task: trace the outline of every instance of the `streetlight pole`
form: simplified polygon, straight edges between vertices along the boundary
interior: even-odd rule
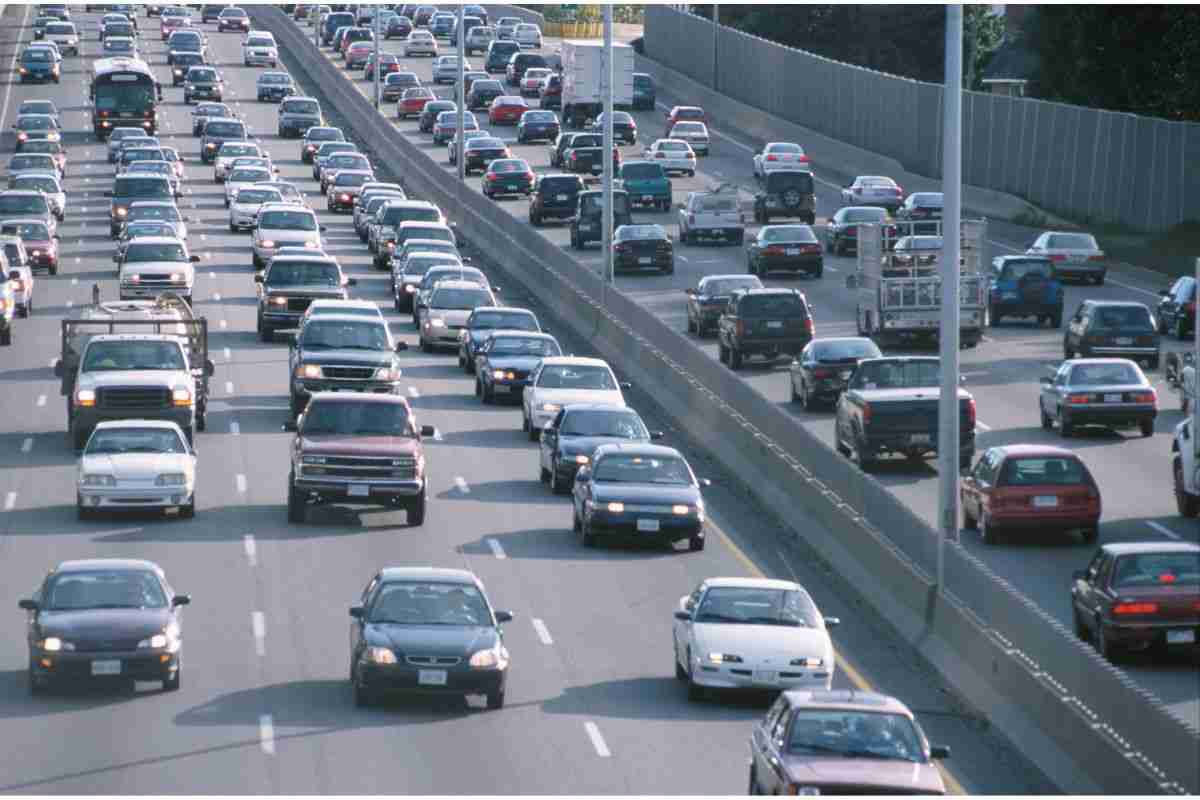
[[[458,14],[456,30],[457,57],[458,61],[457,96],[457,137],[455,145],[455,157],[458,179],[460,183],[465,182],[464,135],[464,121],[466,96],[465,89],[465,38],[463,31],[465,12],[465,5],[461,3],[458,6]]]
[[[381,6],[377,6],[374,11],[373,15],[374,39],[374,65],[373,69],[374,87],[374,107],[378,110],[380,106],[381,98],[380,94],[381,88],[380,77],[381,79],[381,65],[380,61],[381,51],[381,31],[380,33]]]
[[[614,221],[613,192],[613,121],[614,61],[612,35],[612,3],[606,3],[603,8],[603,27],[604,43],[601,76],[601,84],[603,95],[603,222],[602,243],[603,257],[603,286],[613,283],[613,260],[612,245]]]
[[[718,86],[718,54],[719,32],[719,4],[714,3],[712,16],[713,38],[713,59],[712,82],[711,86],[714,91],[719,91]]]
[[[322,19],[318,5],[311,13],[315,14],[314,31],[314,46],[319,50],[321,42],[321,30],[323,26]]]
[[[944,196],[940,340],[941,387],[938,418],[939,530],[937,550],[937,583],[939,595],[945,592],[944,568],[946,541],[958,541],[959,526],[960,418],[958,393],[959,387],[961,204],[961,127],[963,8],[961,4],[948,4],[945,40],[945,94],[943,128],[943,188]]]

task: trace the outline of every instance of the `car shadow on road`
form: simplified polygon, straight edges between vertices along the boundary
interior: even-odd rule
[[[643,561],[686,556],[686,545],[669,545],[659,542],[638,542],[631,540],[602,540],[597,547],[585,549],[577,533],[570,528],[571,510],[568,502],[562,506],[562,527],[551,529],[532,529],[491,534],[460,546],[461,552],[467,555],[495,556],[491,540],[500,545],[507,559],[551,560],[558,562],[567,561]],[[552,496],[547,496],[547,501],[555,500]]]
[[[458,502],[473,502],[530,505],[561,505],[563,501],[554,497],[537,482],[531,458],[529,480],[513,480],[473,483],[466,485],[469,491],[465,492],[455,485],[435,495],[440,500]]]
[[[136,691],[136,685],[128,681],[92,683],[76,686],[55,687],[44,694],[35,697],[30,692],[28,670],[24,669],[0,671],[0,720],[7,719],[42,718],[51,715],[97,709],[134,700],[146,691]],[[5,787],[0,787],[0,791],[6,791]]]
[[[526,450],[530,444],[525,433],[515,428],[510,428],[461,431],[442,431],[438,445],[444,445],[491,449],[515,449]],[[530,475],[534,474],[536,467],[531,458],[530,467]],[[489,406],[480,406],[484,409],[489,409]]]
[[[582,686],[567,686],[561,694],[542,703],[542,709],[545,713],[627,719],[749,722],[761,718],[773,699],[771,693],[710,693],[708,699],[698,702],[688,701],[685,684],[667,675],[659,677],[641,677],[598,682]]]
[[[983,432],[978,444],[979,448],[1029,443],[1061,447],[1074,450],[1096,447],[1112,447],[1114,442],[1140,437],[1140,433],[1134,433],[1102,427],[1077,427],[1071,437],[1062,437],[1057,427],[1050,431],[1032,425],[1023,427]]]

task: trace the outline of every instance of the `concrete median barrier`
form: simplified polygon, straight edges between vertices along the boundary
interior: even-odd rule
[[[458,224],[465,238],[511,279],[555,309],[560,322],[588,339],[622,376],[646,388],[687,434],[712,445],[712,454],[782,520],[800,505],[824,523],[824,531],[793,530],[841,572],[905,639],[915,644],[952,685],[1065,791],[1076,793],[1143,794],[1200,790],[1200,736],[1046,614],[957,545],[947,546],[947,597],[936,594],[931,578],[936,533],[881,485],[824,446],[780,408],[620,292],[602,286],[598,276],[540,234],[470,188],[461,185],[393,127],[329,60],[316,54],[306,34],[272,8],[252,8],[255,24],[276,34],[287,65],[318,88],[355,136],[416,195],[436,203]]]

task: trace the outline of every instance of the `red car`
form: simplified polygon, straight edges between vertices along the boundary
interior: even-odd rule
[[[176,16],[162,18],[160,25],[160,32],[162,41],[167,41],[172,33],[189,25],[185,18]]]
[[[51,276],[58,273],[58,242],[52,236],[46,222],[19,219],[0,222],[0,235],[10,235],[20,237],[27,252],[31,269],[46,268]]]
[[[708,124],[708,120],[705,112],[702,107],[692,106],[676,106],[666,113],[666,127],[662,138],[669,138],[672,130],[676,122],[683,121],[699,121]]]
[[[1001,530],[1058,531],[1080,530],[1086,543],[1096,542],[1102,506],[1099,488],[1088,468],[1073,451],[1048,445],[1017,444],[990,448],[984,452],[968,476],[962,479],[960,491],[964,528],[980,531],[985,544],[996,544]]]
[[[1154,646],[1166,651],[1180,650],[1196,652],[1200,635],[1200,546],[1186,542],[1145,541],[1107,544],[1100,547],[1085,570],[1074,572],[1071,590],[1073,628],[1081,639],[1091,639],[1101,655],[1113,662],[1121,650],[1147,650]]]
[[[344,53],[344,60],[348,69],[353,69],[362,67],[366,62],[373,52],[374,48],[373,44],[369,42],[354,42],[347,47]]]
[[[529,106],[523,98],[515,96],[499,96],[492,101],[489,111],[489,121],[493,124],[516,124],[524,113],[529,110]]]
[[[437,98],[431,89],[421,87],[407,88],[397,106],[397,118],[402,119],[420,115],[426,104]]]

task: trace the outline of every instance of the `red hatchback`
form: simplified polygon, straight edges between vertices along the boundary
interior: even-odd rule
[[[426,104],[437,98],[431,89],[421,87],[413,87],[405,90],[397,106],[397,118],[402,119],[418,116],[422,113]]]
[[[1058,447],[1038,445],[1010,445],[990,448],[984,452],[969,475],[962,480],[960,491],[964,528],[980,531],[985,544],[996,544],[1001,530],[1054,530],[1061,531],[1080,530],[1084,541],[1090,543],[1096,541],[1102,508],[1099,487],[1088,469],[1074,452]]]
[[[499,96],[492,101],[489,111],[489,120],[491,124],[516,124],[524,113],[529,110],[529,106],[523,98],[515,96]]]

